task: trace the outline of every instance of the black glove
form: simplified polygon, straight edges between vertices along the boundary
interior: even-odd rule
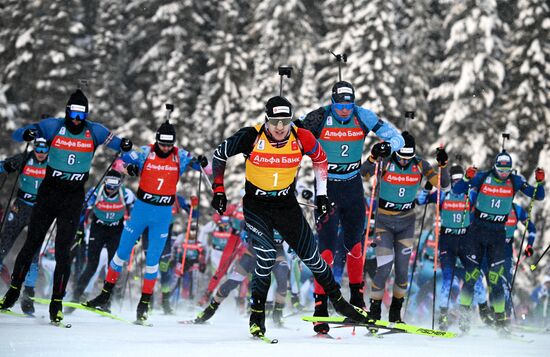
[[[329,200],[327,195],[320,195],[316,197],[316,204],[317,208],[316,209],[318,216],[318,220],[320,220],[325,216],[327,215],[329,210],[331,206],[331,202]]]
[[[225,212],[227,204],[227,198],[224,192],[218,192],[216,193],[215,193],[211,202],[212,207],[221,215]]]
[[[391,146],[389,142],[379,142],[374,145],[371,150],[371,154],[376,161],[379,158],[384,158],[388,157],[391,153]]]
[[[427,181],[424,186],[424,189],[428,191],[431,191],[433,188],[433,186],[430,181]]]
[[[202,168],[206,167],[208,165],[208,161],[206,157],[202,155],[199,155],[196,159],[198,163],[199,163]]]
[[[26,129],[23,133],[23,137],[24,141],[28,142],[32,141],[37,137],[37,133],[35,129]]]
[[[436,159],[439,165],[439,166],[443,167],[447,165],[448,159],[448,155],[445,150],[444,148],[437,148]]]
[[[127,152],[131,150],[133,146],[133,144],[131,140],[127,138],[123,138],[121,139],[120,148],[122,152]]]
[[[127,172],[129,176],[138,176],[139,174],[139,168],[137,165],[133,164],[129,164],[126,168]]]
[[[308,200],[312,198],[313,194],[313,192],[311,190],[305,189],[302,192],[302,198],[305,198],[303,199]]]
[[[17,164],[16,160],[8,160],[10,161],[5,161],[3,165],[4,169],[7,173],[15,172],[18,168],[19,165]]]

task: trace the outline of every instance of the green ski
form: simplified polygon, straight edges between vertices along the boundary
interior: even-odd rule
[[[306,316],[301,319],[308,322],[317,322],[341,325],[356,326],[360,326],[368,328],[380,328],[392,331],[413,334],[446,338],[452,338],[456,337],[456,334],[452,332],[436,330],[402,323],[393,323],[381,320],[377,320],[371,323],[362,323],[343,317],[320,317]]]
[[[14,312],[10,310],[2,309],[0,309],[0,313],[12,316],[23,317],[29,318],[33,318],[35,316],[20,313]]]
[[[133,323],[129,321],[107,312],[98,309],[87,307],[79,303],[65,301],[61,304],[66,307],[71,307],[77,309],[88,311],[95,313],[99,315],[130,324]],[[46,305],[50,304],[50,299],[35,298],[31,298],[37,303]]]

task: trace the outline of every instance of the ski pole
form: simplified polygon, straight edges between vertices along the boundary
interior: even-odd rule
[[[23,160],[21,163],[21,167],[17,170],[17,174],[6,206],[3,217],[2,216],[2,221],[0,224],[0,232],[2,232],[5,222],[11,207],[11,201],[13,197],[20,176],[25,166],[25,162],[27,159],[28,153],[27,151],[29,147],[30,143],[31,142],[27,142],[24,151],[23,156]]]
[[[200,167],[201,173],[201,177],[200,175],[201,180],[203,177],[206,182],[208,187],[213,194],[213,192],[212,185],[208,176],[205,172],[203,167],[202,166]]]
[[[2,184],[1,182],[0,187],[0,191],[1,191],[7,179],[7,176],[9,175],[6,174],[1,176],[3,176]]]
[[[535,264],[530,265],[530,269],[531,271],[535,271],[539,263],[549,250],[550,248],[550,243],[546,248],[542,255],[539,258],[536,262]]]
[[[188,221],[187,224],[187,229],[185,239],[183,245],[184,251],[183,249],[182,264],[181,271],[180,272],[182,276],[183,276],[185,269],[184,270],[184,265],[186,260],[186,256],[188,245],[188,240],[190,235],[190,231],[192,220],[193,211],[193,207],[191,206],[190,208]]]
[[[435,326],[435,315],[436,293],[436,276],[438,261],[438,251],[439,239],[440,217],[440,205],[441,201],[440,197],[441,191],[441,166],[439,166],[438,169],[437,197],[436,210],[435,240],[434,257],[433,283],[433,291],[432,314],[432,330]]]
[[[404,320],[406,316],[409,303],[410,296],[412,288],[412,284],[414,277],[415,269],[416,269],[420,245],[422,238],[422,234],[426,217],[428,205],[426,204],[425,206],[421,223],[420,232],[418,237],[417,244],[415,252],[416,252],[415,255],[412,267],[411,276],[409,280],[406,299],[405,304],[403,316]]]
[[[539,263],[546,254],[550,249],[550,244],[549,244],[541,256],[537,259],[536,263],[530,265],[530,269],[531,271],[535,271]],[[545,222],[547,221],[544,221],[540,236],[543,237],[545,229]]]
[[[298,202],[299,205],[307,207],[314,208],[315,210],[316,206],[315,205],[307,203]]]
[[[371,226],[370,222],[373,210],[375,195],[376,188],[378,184],[377,177],[378,179],[378,171],[380,167],[379,161],[376,161],[375,166],[375,176],[374,174],[375,179],[372,186],[371,190],[370,203],[368,208],[367,221],[367,225],[365,237],[365,241],[363,249],[363,259],[362,266],[364,266],[366,258],[367,246],[366,242],[367,243],[369,239],[370,233],[370,226]]]
[[[517,272],[520,262],[521,254],[523,250],[523,245],[528,227],[526,224],[523,232],[522,239],[520,244],[520,248],[518,252],[517,260],[512,279],[511,283],[510,292],[510,299],[512,299],[513,295],[513,291]],[[527,216],[527,222],[530,220],[537,190],[540,182],[536,182],[532,197],[530,201],[529,208]]]

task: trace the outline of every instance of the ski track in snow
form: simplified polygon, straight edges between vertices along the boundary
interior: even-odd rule
[[[356,329],[356,336],[351,335],[352,328],[332,328],[331,335],[341,339],[314,339],[311,325],[300,320],[299,316],[288,317],[285,321],[286,328],[274,328],[267,319],[267,337],[279,339],[279,344],[271,345],[251,339],[248,332],[248,318],[238,314],[233,306],[227,304],[221,306],[218,312],[207,325],[182,325],[176,321],[193,319],[198,311],[180,307],[176,315],[166,316],[156,309],[149,320],[155,327],[135,326],[100,316],[90,312],[78,310],[65,317],[65,322],[73,325],[71,329],[63,329],[49,326],[47,320],[40,316],[47,316],[47,306],[37,305],[36,319],[0,315],[0,356],[149,356],[172,354],[190,356],[229,356],[233,357],[258,356],[270,356],[289,357],[295,355],[302,357],[313,356],[337,356],[343,354],[351,356],[369,355],[404,356],[499,356],[544,356],[550,348],[549,334],[524,333],[526,339],[535,341],[528,343],[498,338],[494,330],[478,328],[474,329],[471,336],[446,339],[404,334],[389,335],[379,339],[365,336],[365,329]],[[120,312],[114,303],[113,313],[132,321],[136,315],[133,310],[126,309]]]

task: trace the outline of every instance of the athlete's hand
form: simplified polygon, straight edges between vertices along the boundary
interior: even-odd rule
[[[538,183],[543,182],[545,179],[545,170],[539,167],[535,169],[535,178]]]
[[[122,152],[127,152],[131,150],[133,146],[133,144],[131,140],[127,138],[122,138],[120,144],[120,148]]]
[[[196,159],[198,163],[199,163],[202,168],[206,168],[204,167],[208,166],[208,161],[206,157],[202,155],[199,155]]]
[[[138,176],[139,174],[139,169],[137,165],[133,164],[128,164],[130,165],[126,166],[126,170],[129,176]]]
[[[524,251],[524,252],[527,257],[531,257],[533,255],[534,251],[532,247],[532,245],[528,244]]]
[[[215,193],[211,202],[212,207],[221,215],[225,212],[227,205],[227,198],[224,192],[218,192],[216,193]]]
[[[328,213],[328,212],[332,205],[334,205],[334,204],[330,202],[327,195],[320,195],[316,196],[316,209],[318,217],[318,221],[325,217]]]
[[[379,159],[380,158],[384,158],[388,157],[391,153],[391,146],[389,142],[379,142],[374,145],[371,150],[371,154],[375,160]]]
[[[7,173],[15,172],[18,168],[18,164],[17,164],[16,160],[9,160],[5,161],[3,165],[4,169]]]
[[[195,208],[199,205],[199,198],[196,196],[191,196],[190,201],[191,201],[191,205],[194,209]]]
[[[448,155],[443,147],[440,147],[435,150],[437,150],[436,155],[436,159],[438,163],[439,166],[442,167],[446,166],[448,162]]]
[[[472,179],[476,174],[477,172],[477,168],[475,166],[472,166],[468,167],[465,173],[465,178],[468,180]]]
[[[23,137],[24,141],[29,142],[34,140],[37,136],[37,131],[34,129],[26,129],[23,133]]]

